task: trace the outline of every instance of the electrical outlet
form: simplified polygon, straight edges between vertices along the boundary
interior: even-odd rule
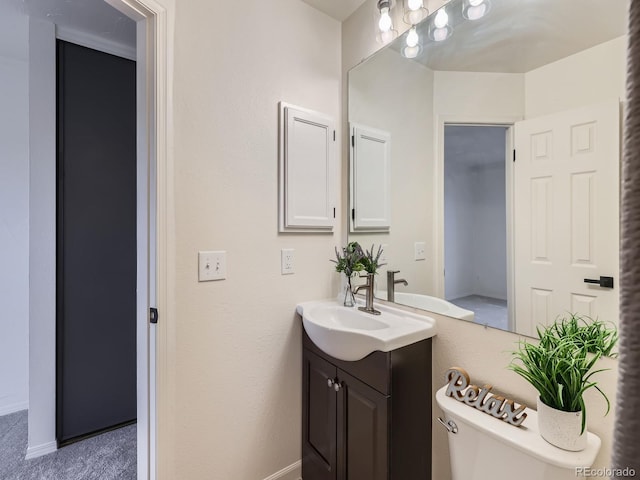
[[[198,253],[199,263],[199,281],[202,282],[226,279],[226,251],[202,251]]]
[[[295,273],[294,264],[294,249],[281,249],[281,274],[284,275],[291,274]]]
[[[414,259],[415,261],[426,260],[426,243],[424,242],[415,242],[414,245]]]

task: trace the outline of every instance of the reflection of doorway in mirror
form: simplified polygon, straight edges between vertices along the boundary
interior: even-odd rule
[[[507,216],[507,155],[509,126],[489,125],[445,125],[444,136],[444,236],[445,298],[456,305],[474,312],[474,322],[506,330],[510,328],[508,299],[510,291],[508,267],[511,263],[508,258],[507,232],[510,227]]]

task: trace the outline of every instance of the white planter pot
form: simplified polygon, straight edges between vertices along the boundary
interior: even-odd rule
[[[539,396],[537,402],[538,425],[541,436],[549,443],[560,448],[571,451],[580,451],[586,448],[587,444],[587,429],[581,435],[582,412],[565,412],[548,406],[541,401]]]

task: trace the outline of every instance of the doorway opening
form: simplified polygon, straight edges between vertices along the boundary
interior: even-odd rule
[[[63,29],[63,19],[83,17],[90,6],[107,5],[103,0],[94,0],[80,3],[59,1],[55,16],[40,10],[50,8],[53,3],[27,0],[19,2],[20,12],[26,20],[25,43],[28,47],[28,64],[29,136],[29,220],[30,234],[28,244],[29,296],[28,379],[28,424],[23,437],[28,439],[26,458],[32,463],[45,458],[57,449],[56,426],[56,230],[56,84],[55,51],[56,39],[65,36],[68,41],[98,50],[90,45],[97,37]],[[168,73],[167,65],[168,23],[166,9],[152,0],[108,0],[109,3],[133,21],[132,40],[137,47],[132,56],[137,62],[135,76],[137,137],[135,141],[135,197],[134,312],[135,371],[132,389],[136,395],[134,409],[138,426],[128,427],[134,430],[134,443],[130,450],[137,451],[137,479],[154,479],[156,470],[156,393],[156,335],[159,328],[150,322],[150,307],[156,307],[165,297],[156,295],[157,289],[166,292],[163,262],[156,266],[157,251],[163,251],[166,234],[164,177],[166,173],[167,106],[170,95],[166,88]],[[105,20],[104,15],[92,16],[94,25]],[[63,8],[76,9],[68,15],[62,13]],[[164,231],[165,235],[158,239],[157,231]],[[18,456],[25,461],[23,448]],[[107,54],[112,44],[105,42]],[[162,199],[158,213],[157,198]],[[160,308],[165,320],[169,316]],[[103,113],[96,108],[96,116]],[[73,449],[73,445],[60,450]]]
[[[506,125],[477,125],[445,124],[444,131],[444,291],[445,299],[456,305],[474,312],[474,322],[506,330],[510,327],[509,300],[511,295],[509,241],[511,227],[508,184],[510,176],[508,165],[510,159],[510,127]]]

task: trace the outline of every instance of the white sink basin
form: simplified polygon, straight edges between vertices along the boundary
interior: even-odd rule
[[[302,317],[305,331],[316,346],[332,357],[347,361],[357,361],[376,351],[388,352],[436,335],[436,323],[433,318],[403,311],[389,306],[376,304],[375,308],[381,311],[381,315],[374,316],[354,308],[345,307],[334,300],[323,300],[298,304],[296,310]]]

